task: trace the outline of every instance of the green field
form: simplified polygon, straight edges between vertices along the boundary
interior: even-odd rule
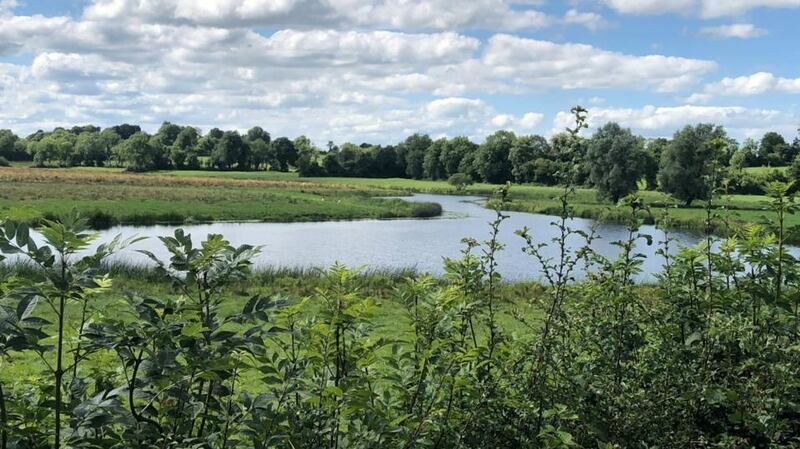
[[[185,223],[216,220],[251,220],[280,222],[370,218],[421,217],[438,215],[438,210],[431,206],[410,205],[403,201],[378,199],[374,197],[416,193],[465,194],[490,196],[499,186],[478,183],[459,193],[444,181],[417,180],[398,178],[303,178],[292,172],[161,171],[131,176],[115,168],[36,169],[11,168],[0,170],[0,210],[12,211],[12,215],[36,217],[60,215],[76,207],[94,217],[94,224],[99,227],[117,223],[147,224],[158,223]],[[721,207],[715,225],[717,229],[727,228],[726,221],[732,224],[769,221],[775,217],[768,209],[768,197],[756,195],[727,195],[715,199],[716,207]],[[704,202],[698,201],[690,207],[681,207],[667,195],[653,191],[641,191],[640,195],[652,210],[646,222],[654,222],[667,208],[674,228],[704,229],[706,214]],[[506,209],[531,213],[558,214],[560,207],[558,197],[564,191],[560,187],[514,185]],[[572,196],[571,205],[576,216],[611,221],[621,221],[628,211],[597,198],[595,190],[580,188]],[[789,226],[800,225],[800,216],[790,215],[788,221]],[[761,171],[776,169],[750,168]],[[794,235],[790,240],[799,241]]]
[[[410,192],[427,193],[489,195],[496,191],[499,186],[479,183],[470,186],[463,192],[458,192],[444,181],[417,180],[398,178],[381,179],[369,178],[300,178],[294,173],[263,172],[161,171],[158,176],[203,177],[209,176],[225,178],[294,181],[321,184],[342,185],[355,188],[399,190]],[[768,208],[769,197],[758,195],[724,195],[714,201],[718,208],[715,227],[720,230],[725,227],[723,220],[727,220],[732,224],[774,221],[774,215]],[[651,208],[650,223],[663,214],[666,207],[669,211],[669,217],[676,228],[699,230],[705,228],[706,213],[704,201],[697,201],[689,208],[681,206],[667,194],[654,191],[641,191],[640,195]],[[558,215],[560,207],[558,197],[564,190],[560,187],[525,185],[514,185],[511,189],[507,210]],[[576,190],[571,202],[576,216],[611,221],[620,221],[627,211],[598,198],[594,189],[581,188]],[[800,215],[790,215],[787,222],[789,226],[800,226]],[[779,169],[759,167],[747,169],[762,171]],[[792,236],[789,240],[798,241],[798,236]]]
[[[397,199],[382,199],[377,197],[395,195],[399,192],[377,188],[354,188],[327,184],[289,182],[274,180],[250,180],[203,178],[182,178],[158,176],[131,175],[108,169],[26,169],[12,168],[0,170],[0,210],[17,217],[33,220],[43,217],[62,215],[75,208],[88,215],[94,227],[103,227],[116,224],[190,223],[200,221],[251,220],[280,222],[377,218],[420,217],[439,215],[440,211],[434,204],[413,204]]]

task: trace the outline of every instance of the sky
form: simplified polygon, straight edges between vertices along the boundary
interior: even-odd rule
[[[684,125],[706,122],[724,125],[733,138],[761,137],[765,131],[777,131],[792,140],[800,126],[800,0],[144,0],[0,0],[0,128],[9,128],[22,135],[56,126],[138,124],[152,132],[164,121],[195,126],[245,130],[258,124],[275,136],[307,136],[314,141],[393,143],[416,131],[436,137],[465,135],[477,141],[502,128],[521,134],[551,135],[570,124],[569,109],[578,103],[588,109],[592,128],[613,120],[647,137],[668,137]]]

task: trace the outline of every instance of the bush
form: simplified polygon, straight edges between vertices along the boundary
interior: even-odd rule
[[[0,156],[0,167],[8,167],[11,165],[9,161],[4,157]]]
[[[443,210],[441,205],[437,203],[419,203],[415,204],[412,212],[412,216],[416,218],[427,218],[436,217],[441,215]]]
[[[464,173],[455,173],[448,178],[448,183],[456,188],[456,191],[464,191],[466,188],[474,183],[471,177]]]

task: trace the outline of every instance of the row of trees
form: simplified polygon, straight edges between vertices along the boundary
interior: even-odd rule
[[[549,139],[536,135],[518,136],[509,131],[499,131],[489,136],[479,145],[464,137],[433,139],[424,134],[413,134],[396,145],[344,144],[337,146],[331,141],[323,151],[304,136],[291,140],[285,137],[273,138],[260,127],[251,128],[245,134],[214,128],[203,136],[197,128],[165,122],[153,136],[143,132],[139,126],[125,124],[102,129],[92,125],[35,133],[21,140],[8,130],[0,130],[0,156],[10,160],[32,159],[36,166],[112,165],[139,171],[160,169],[289,170],[295,167],[301,176],[400,177],[419,179],[448,179],[456,175],[458,179],[497,183],[513,182],[552,185],[562,183],[568,176],[570,182],[596,188],[601,196],[614,202],[637,189],[642,180],[651,189],[659,188],[688,203],[708,196],[706,177],[714,175],[733,193],[763,193],[764,181],[745,175],[742,169],[749,166],[781,166],[791,164],[800,152],[800,136],[790,144],[778,133],[768,131],[758,143],[750,138],[741,144],[730,138],[722,127],[706,124],[685,127],[669,139],[646,139],[615,123],[606,124],[588,138],[580,138],[575,146],[567,133],[556,134]]]
[[[266,169],[286,171],[297,164],[299,151],[308,151],[312,144],[306,137],[299,137],[293,141],[283,137],[272,140],[270,134],[259,127],[250,128],[244,136],[237,131],[225,131],[215,128],[204,135],[195,127],[178,125],[165,122],[154,135],[143,132],[139,126],[125,124],[102,129],[95,126],[74,127],[70,129],[57,128],[50,132],[39,131],[21,140],[9,130],[0,130],[0,156],[12,161],[32,161],[37,166],[114,166],[125,167],[132,171],[143,171],[161,169],[196,169],[204,167],[221,169],[262,170]]]

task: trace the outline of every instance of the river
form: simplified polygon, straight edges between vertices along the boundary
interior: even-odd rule
[[[234,245],[248,244],[262,246],[262,252],[254,262],[256,267],[328,267],[338,262],[351,267],[370,269],[386,269],[409,268],[436,275],[443,274],[443,257],[457,257],[463,246],[461,239],[468,236],[482,241],[489,237],[489,222],[494,219],[494,211],[481,207],[481,197],[418,194],[406,199],[410,201],[436,202],[442,205],[444,212],[442,218],[424,219],[369,220],[295,223],[213,223],[180,226],[198,243],[210,233],[221,234]],[[517,212],[506,212],[509,217],[502,225],[499,239],[507,246],[498,256],[499,272],[506,281],[542,280],[540,266],[534,258],[522,252],[525,241],[514,233],[525,226],[532,230],[537,242],[548,243],[559,233],[551,223],[558,217]],[[116,256],[117,260],[144,263],[148,260],[134,250],[146,250],[166,259],[169,255],[156,237],[172,234],[176,226],[158,226],[145,227],[118,226],[100,232],[98,242],[106,241],[121,233],[125,237],[134,235],[150,237]],[[640,239],[637,251],[647,256],[639,280],[648,280],[662,268],[663,258],[657,255],[658,242],[664,239],[664,233],[652,226],[643,226],[640,232],[653,236],[653,246]],[[593,250],[607,257],[614,257],[621,251],[612,242],[627,238],[627,230],[623,225],[600,223],[595,227],[599,238],[593,242]],[[672,231],[671,235],[679,245],[696,245],[702,238],[696,234]],[[589,232],[595,221],[587,219],[574,219],[569,223],[572,228]],[[557,247],[548,247],[543,253],[555,257],[558,251]],[[582,266],[576,273],[578,279],[584,275]],[[577,237],[570,242],[574,246],[581,242]]]

